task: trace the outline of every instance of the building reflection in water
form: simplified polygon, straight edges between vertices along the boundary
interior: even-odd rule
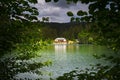
[[[66,45],[62,44],[57,44],[53,47],[55,47],[55,59],[59,61],[63,61],[66,60],[67,56],[66,51]]]

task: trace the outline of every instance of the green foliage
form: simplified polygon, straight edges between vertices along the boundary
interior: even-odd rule
[[[22,58],[19,56],[15,57],[8,58],[2,59],[0,59],[0,66],[1,64],[0,68],[0,72],[1,70],[0,75],[0,79],[5,80],[16,80],[14,76],[17,74],[21,73],[30,72],[34,74],[35,73],[39,75],[43,75],[41,74],[43,73],[36,69],[43,67],[44,65],[45,67],[44,63],[40,62],[36,62],[35,60],[31,60],[31,62],[30,64],[29,62],[30,60],[19,60]]]
[[[70,28],[63,32],[63,36],[66,38],[71,40],[78,39],[78,35],[81,30],[83,26],[73,26],[75,27],[70,27]]]
[[[82,16],[87,15],[87,12],[84,12],[81,10],[77,12],[78,17],[79,16]]]
[[[5,51],[10,50],[14,45],[14,43],[19,42],[20,42],[20,35],[19,31],[20,29],[20,25],[18,24],[22,24],[18,21],[19,22],[15,21],[17,22],[11,23],[12,25],[11,27],[9,24],[5,24],[5,23],[0,26],[1,30],[0,31],[1,32],[0,35],[0,50],[1,54]],[[22,28],[22,25],[21,26]],[[18,32],[17,33],[17,31],[18,31]]]
[[[73,17],[72,16],[70,21],[73,22],[74,22],[75,18]]]
[[[67,14],[69,16],[74,16],[72,12],[70,11],[68,11]]]
[[[41,26],[41,38],[46,41],[47,39],[47,43],[48,42],[52,43],[50,42],[55,39],[57,37],[65,37],[65,38],[73,40],[78,38],[78,33],[82,31],[83,29],[87,29],[88,27],[86,23],[81,23],[77,22],[79,23],[73,22],[69,23],[42,23],[44,24],[42,28]]]
[[[21,43],[23,40],[23,36],[22,32],[23,34],[22,29],[24,32],[25,28],[22,27],[27,27],[24,25],[28,22],[26,21],[30,21],[37,20],[37,17],[36,17],[39,13],[38,14],[37,8],[31,6],[30,3],[33,4],[37,3],[37,0],[16,0],[18,1],[14,0],[10,0],[4,1],[6,0],[1,0],[0,3],[0,9],[1,7],[0,12],[0,56],[3,52],[8,51],[12,50],[10,49],[12,48],[16,46],[13,46],[17,43]]]
[[[73,0],[74,3],[76,3],[80,0]]]
[[[54,0],[54,2],[58,2],[60,0]]]
[[[88,43],[89,35],[89,33],[85,31],[81,31],[78,35],[78,37],[80,41],[80,43]]]
[[[80,22],[80,18],[76,18],[76,22]]]
[[[5,26],[7,27],[1,27],[0,40],[0,47],[1,55],[4,55],[2,54],[7,52],[5,51],[12,51],[10,50],[15,49],[19,46],[17,45],[24,44],[26,44],[26,48],[24,45],[22,45],[20,49],[23,50],[23,53],[25,48],[26,50],[26,54],[28,49],[29,52],[30,51],[32,50],[33,53],[36,49],[36,52],[38,48],[40,49],[42,48],[37,47],[40,45],[40,47],[46,44],[41,44],[44,43],[40,40],[42,39],[41,36],[42,38],[41,28],[39,27],[43,26],[43,25],[39,23],[40,24],[36,23],[26,22],[23,23],[22,21],[22,23],[19,21],[18,21],[11,22],[12,26],[6,25]],[[39,41],[40,43],[39,45],[38,43]],[[31,47],[28,47],[29,46]]]
[[[45,0],[45,2],[51,2],[51,0]]]
[[[36,2],[37,4],[37,0],[27,0],[30,2],[35,4]]]
[[[65,0],[69,3],[72,3],[70,2],[76,3],[81,0]]]
[[[83,30],[82,31],[78,33],[78,38],[80,42],[80,43],[89,44],[94,42],[93,38],[90,32],[85,29]]]
[[[57,37],[57,33],[56,29],[53,29],[49,27],[44,27],[40,29],[42,29],[42,33],[41,31],[42,35],[42,39],[45,40],[50,40],[48,39],[53,40]]]
[[[76,18],[76,17],[71,16],[71,21],[87,22],[91,22],[92,26],[91,24],[91,32],[95,35],[94,40],[102,45],[106,45],[110,48],[111,48],[115,51],[119,51],[120,49],[119,43],[120,37],[120,29],[119,25],[120,21],[120,8],[119,10],[120,6],[119,4],[120,2],[117,0],[103,0],[105,1],[97,0],[66,0],[66,1],[78,3],[76,2],[81,1],[82,3],[89,4],[88,9],[89,7],[89,9],[88,13],[84,11],[80,10],[77,13],[78,16],[81,16]],[[73,13],[70,11],[69,11],[69,12]]]
[[[25,23],[19,21],[15,21],[11,23],[12,25],[13,26],[2,27],[2,32],[0,37],[2,37],[4,38],[0,38],[1,43],[0,44],[0,48],[2,52],[1,53],[2,56],[0,58],[0,80],[13,80],[15,75],[21,73],[30,72],[34,74],[35,73],[39,75],[42,75],[41,71],[37,70],[37,69],[42,67],[44,66],[48,66],[49,64],[53,64],[49,61],[41,62],[42,61],[37,62],[33,60],[32,62],[32,59],[36,57],[40,57],[41,55],[36,52],[46,47],[47,42],[43,41],[41,37],[42,36],[41,31],[41,26],[44,26],[40,23],[34,22],[33,23],[29,22],[23,22]],[[8,52],[8,54],[9,55],[14,54],[14,56],[12,56],[5,58],[3,52],[7,55]],[[10,49],[10,51],[7,50]],[[28,62],[31,61],[31,63]],[[4,51],[9,51],[7,52]]]
[[[24,0],[17,0],[19,1],[12,0],[8,0],[6,1],[2,0],[1,2],[0,0],[1,5],[0,6],[1,7],[0,12],[1,12],[0,17],[0,21],[2,17],[3,18],[4,18],[8,20],[10,19],[17,20],[15,19],[23,21],[24,20],[30,21],[35,20],[37,20],[36,15],[38,15],[38,12],[36,8],[29,5],[31,4],[28,3],[35,3],[33,4],[37,3],[37,0],[26,0],[28,1]]]
[[[104,44],[116,51],[119,51],[120,47],[118,44],[119,44],[119,42],[120,38],[119,37],[120,31],[119,22],[120,24],[119,16],[120,18],[119,10],[120,12],[119,6],[120,8],[119,4],[120,2],[119,2],[115,0],[109,1],[105,0],[103,3],[103,1],[99,1],[95,0],[93,1],[89,0],[89,2],[93,2],[94,3],[90,3],[89,8],[89,13],[91,16],[93,24],[92,28],[93,32],[97,35],[96,40],[99,41],[99,42]],[[82,0],[80,1],[85,2],[86,2],[88,1]]]
[[[70,11],[67,12],[67,15],[72,18],[71,19],[70,21],[73,22],[89,22],[90,20],[90,16],[86,16],[88,15],[86,11],[79,10],[77,13],[77,15],[80,17],[74,17],[74,14]]]
[[[42,22],[49,22],[49,17],[42,17]]]

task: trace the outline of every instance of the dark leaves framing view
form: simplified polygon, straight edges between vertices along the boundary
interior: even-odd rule
[[[1,0],[0,3],[0,80],[16,80],[15,75],[21,73],[26,73],[24,72],[39,74],[39,75],[43,75],[42,71],[40,71],[41,68],[52,65],[53,62],[51,60],[41,61],[36,61],[32,59],[36,59],[41,58],[43,57],[37,52],[41,51],[42,54],[42,50],[47,49],[48,44],[52,44],[54,41],[54,39],[60,36],[65,37],[70,45],[75,45],[73,44],[81,45],[85,44],[96,45],[106,46],[110,51],[114,53],[115,54],[109,55],[111,54],[106,52],[108,55],[103,54],[98,56],[97,54],[92,55],[97,59],[102,59],[106,61],[108,61],[113,65],[111,66],[107,66],[100,64],[92,65],[91,68],[85,68],[85,70],[79,69],[72,70],[68,72],[66,72],[62,75],[56,78],[58,80],[119,80],[120,78],[120,25],[119,27],[120,19],[120,1],[118,0],[66,0],[67,4],[68,5],[72,3],[78,4],[76,3],[80,2],[83,4],[87,4],[89,9],[88,12],[82,10],[78,10],[77,14],[69,10],[66,14],[71,18],[69,23],[50,23],[49,21],[49,17],[44,17],[43,15],[43,21],[39,21],[37,17],[39,14],[38,8],[31,6],[39,1],[35,0]],[[46,3],[58,2],[61,0],[45,0]],[[51,76],[52,76],[52,73],[46,73],[50,76],[50,80],[53,80]],[[45,80],[41,78],[40,78],[36,78],[36,80]],[[61,42],[65,40],[59,40]],[[24,78],[26,79],[22,79],[25,80],[28,78]],[[93,51],[97,51],[95,50],[93,49]],[[18,80],[22,80],[21,78]],[[67,47],[69,47],[68,44]],[[87,47],[86,50],[87,52]],[[30,63],[28,62],[31,61]]]

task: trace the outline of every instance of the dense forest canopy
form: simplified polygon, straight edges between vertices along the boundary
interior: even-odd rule
[[[45,38],[45,36],[47,37],[44,39],[49,39],[53,40],[57,37],[64,37],[69,40],[79,39],[78,38],[78,33],[82,31],[81,30],[87,29],[87,25],[86,27],[87,23],[80,23],[72,22],[70,23],[45,23],[46,26],[42,28],[43,34]]]
[[[1,0],[0,3],[0,52],[3,52],[10,49],[11,46],[12,48],[15,43],[18,43],[22,41],[21,36],[21,30],[25,30],[25,24],[28,22],[26,21],[30,21],[37,20],[37,17],[36,17],[39,13],[38,14],[37,8],[31,6],[31,4],[33,4],[37,3],[37,0]]]

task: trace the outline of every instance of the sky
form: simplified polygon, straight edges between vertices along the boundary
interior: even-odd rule
[[[46,4],[45,0],[38,0],[38,3],[34,5],[36,6],[34,7],[37,7],[39,12],[38,19],[41,20],[42,20],[42,17],[49,17],[49,22],[54,22],[65,23],[70,21],[70,17],[68,17],[66,13],[69,11],[71,11],[76,15],[74,16],[78,16],[76,14],[78,10],[81,10],[88,11],[88,6],[84,4],[81,4],[80,2],[76,4],[73,3],[69,4],[66,3],[66,0],[58,0],[60,1],[56,3],[52,1],[47,3]]]

